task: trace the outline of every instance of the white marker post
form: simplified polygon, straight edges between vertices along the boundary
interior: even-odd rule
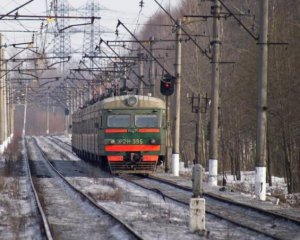
[[[209,162],[209,175],[208,184],[211,186],[217,186],[218,172],[218,160],[214,159],[210,159]]]
[[[171,162],[172,168],[172,174],[175,176],[179,176],[179,154],[172,154],[172,164]]]
[[[266,167],[256,167],[255,185],[255,194],[259,200],[265,201],[266,199]]]
[[[205,232],[205,200],[206,199],[202,198],[203,190],[202,182],[204,171],[203,167],[199,164],[195,164],[193,168],[192,180],[193,184],[193,198],[190,199],[190,219],[189,226],[190,230],[194,232],[198,231]]]

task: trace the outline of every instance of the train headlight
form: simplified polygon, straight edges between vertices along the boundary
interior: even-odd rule
[[[130,97],[126,99],[126,102],[128,106],[134,106],[137,102],[137,98],[133,96],[130,96]]]
[[[150,144],[156,144],[156,140],[155,139],[151,139],[150,142]]]
[[[108,142],[111,144],[115,144],[116,143],[115,140],[113,140],[113,139]]]

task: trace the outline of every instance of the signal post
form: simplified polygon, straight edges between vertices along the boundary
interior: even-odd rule
[[[169,148],[171,141],[170,122],[170,105],[169,96],[171,96],[174,92],[175,77],[170,75],[171,74],[165,74],[160,84],[160,91],[162,95],[166,96],[166,121],[167,125],[166,144],[166,151],[165,168],[165,172],[168,172],[169,170],[169,158],[170,160]],[[173,175],[175,170],[176,172],[177,168],[179,173],[179,163],[178,161],[178,165],[174,165],[172,161],[172,171]]]

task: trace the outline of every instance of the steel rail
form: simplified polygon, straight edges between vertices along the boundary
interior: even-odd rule
[[[49,223],[47,219],[41,203],[40,201],[36,190],[32,179],[32,175],[29,164],[28,152],[27,141],[24,137],[23,140],[23,145],[24,153],[23,155],[26,163],[27,174],[30,184],[32,191],[33,191],[34,199],[37,205],[37,208],[41,216],[43,224],[44,231],[47,239],[49,240],[53,240],[53,237],[51,233]]]
[[[63,141],[62,140],[52,136],[50,137],[46,138],[52,142],[57,145],[64,150],[76,156],[71,149],[67,149],[67,148],[62,146],[57,143],[58,142],[63,144],[69,147],[73,147],[71,145]]]
[[[39,150],[45,160],[52,169],[61,179],[67,186],[78,194],[81,198],[86,200],[86,202],[88,202],[94,207],[98,209],[104,213],[109,216],[117,222],[122,226],[131,234],[137,239],[140,240],[144,240],[144,238],[131,227],[125,222],[118,218],[115,214],[101,206],[96,203],[92,198],[75,187],[57,170],[48,158],[46,154],[38,144],[35,138],[33,138],[34,141],[36,146]],[[60,147],[58,144],[57,145]]]
[[[208,198],[210,198],[216,201],[220,201],[224,203],[243,208],[247,210],[251,210],[257,212],[257,213],[266,215],[270,217],[274,217],[275,219],[290,222],[299,225],[300,221],[291,217],[276,213],[271,212],[267,210],[257,208],[253,206],[238,202],[233,201],[229,199],[210,193],[204,193],[203,195]],[[269,233],[257,228],[249,226],[242,222],[232,218],[228,218],[228,217],[214,211],[206,209],[206,212],[218,218],[223,219],[233,224],[257,233],[262,234],[273,239],[283,240],[282,236],[276,236],[276,234]],[[127,179],[127,178],[123,176],[132,176],[130,175],[125,175],[116,177],[124,180],[143,188],[160,194],[166,198],[187,206],[190,204],[186,201],[181,200],[163,193],[163,192],[159,191],[155,188],[150,188],[143,185]],[[190,187],[179,185],[172,181],[166,179],[151,175],[147,177],[152,180],[192,193],[192,188]],[[64,144],[70,146],[70,145],[57,138],[52,137],[51,141],[58,145],[55,140]],[[73,152],[59,145],[63,149],[67,151],[72,153]],[[135,178],[142,178],[136,175],[135,174]]]
[[[229,222],[233,224],[242,228],[250,230],[250,231],[258,233],[276,240],[284,240],[287,238],[280,236],[276,236],[276,234],[273,234],[263,230],[250,226],[246,223],[244,223],[239,219],[235,219],[229,216],[225,216],[212,210],[208,210],[206,207],[206,212],[218,218]],[[123,176],[119,176],[117,177],[121,179],[129,182],[135,185],[145,189],[159,194],[165,198],[165,199],[169,199],[178,203],[182,204],[189,207],[189,203],[187,201],[178,199],[178,198],[170,196],[155,188],[150,188],[134,181],[127,178]],[[162,183],[166,184],[170,186],[178,188],[186,191],[191,192],[191,188],[186,188],[175,183],[171,183],[171,184],[163,179],[158,178],[154,177],[151,176],[150,179]],[[217,196],[208,196],[215,200],[222,201],[220,202],[230,203],[231,205],[235,205],[253,210],[259,211],[259,210],[249,206],[240,204],[235,202],[231,202],[227,199],[224,199]],[[269,214],[269,212],[258,212],[262,214],[268,214],[269,216],[280,217],[275,214]],[[291,219],[284,218],[285,222],[286,221]],[[137,178],[136,174],[134,177]],[[127,175],[125,176],[129,176],[131,175]]]
[[[286,215],[259,208],[255,207],[255,206],[244,203],[233,201],[227,198],[220,196],[216,194],[206,192],[202,194],[204,195],[203,196],[209,197],[219,201],[222,201],[229,204],[233,204],[242,207],[248,208],[259,213],[263,213],[269,215],[271,215],[276,218],[281,218],[281,220],[289,221],[294,223],[295,224],[300,225],[300,219],[295,218],[291,216],[286,216]],[[152,175],[148,178],[162,183],[164,183],[174,187],[187,191],[192,192],[192,188],[187,186],[178,185],[178,184],[174,182],[157,176]]]

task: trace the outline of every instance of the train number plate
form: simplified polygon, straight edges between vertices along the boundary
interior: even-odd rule
[[[144,143],[143,140],[144,139],[119,139],[115,142],[118,144],[142,144]]]

